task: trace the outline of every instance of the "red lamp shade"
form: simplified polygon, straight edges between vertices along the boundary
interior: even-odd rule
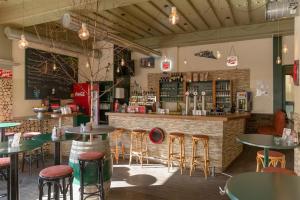
[[[149,134],[149,139],[150,139],[152,143],[156,144],[160,144],[164,141],[165,135],[164,131],[160,128],[156,127],[152,129],[151,130]]]

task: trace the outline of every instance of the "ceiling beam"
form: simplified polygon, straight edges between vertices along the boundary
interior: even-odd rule
[[[22,2],[16,5],[0,8],[0,24],[13,24],[18,26],[22,26],[23,22],[23,12],[24,14],[24,26],[30,26],[43,23],[54,21],[61,19],[62,15],[66,12],[78,9],[83,9],[88,7],[90,9],[95,9],[96,12],[97,5],[96,7],[97,1],[99,1],[99,6],[98,11],[103,11],[125,6],[127,6],[138,3],[150,1],[148,0],[92,0],[87,1],[77,0],[63,0],[55,1],[55,3],[51,0],[26,0],[24,3],[24,13],[23,10],[23,6]]]
[[[224,25],[222,21],[217,14],[217,13],[211,1],[212,0],[207,0],[207,2],[209,5],[212,11],[215,16],[221,27],[223,27],[223,25]]]
[[[203,16],[202,15],[196,8],[194,4],[191,0],[187,0],[187,2],[192,8],[199,18],[200,18],[209,30],[210,26]]]
[[[228,5],[230,12],[232,16],[232,18],[234,25],[237,25],[238,23],[234,14],[233,8],[233,4],[232,4],[231,0],[226,0],[226,2]]]
[[[272,37],[273,34],[277,34],[277,30],[275,28],[277,22],[266,22],[259,24],[246,25],[231,27],[227,27],[220,29],[202,31],[192,32],[194,33],[178,34],[165,36],[148,38],[135,40],[135,42],[153,49],[168,47],[183,46],[189,46],[215,43],[236,41],[254,39],[265,38]],[[294,33],[294,20],[292,19],[281,20],[279,33],[282,35],[290,35]],[[220,35],[220,37],[216,36]]]

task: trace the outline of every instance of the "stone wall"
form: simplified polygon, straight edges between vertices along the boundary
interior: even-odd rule
[[[12,107],[12,78],[0,78],[0,121],[7,121],[11,119]]]

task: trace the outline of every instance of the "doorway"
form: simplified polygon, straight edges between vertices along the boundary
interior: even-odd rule
[[[292,121],[293,119],[294,105],[294,92],[293,73],[293,66],[291,65],[286,65],[284,66],[283,67],[283,106],[282,106],[284,111],[285,109],[289,121]]]

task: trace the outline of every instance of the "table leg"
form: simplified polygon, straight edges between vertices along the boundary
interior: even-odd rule
[[[55,153],[54,157],[55,163],[53,164],[57,165],[60,165],[61,161],[60,158],[60,142],[55,142]],[[58,185],[55,184],[54,187],[54,199],[57,199],[55,200],[59,199],[59,189]]]
[[[10,189],[9,194],[10,192],[10,199],[8,200],[19,200],[19,191],[18,174],[18,154],[11,154],[10,157],[11,162],[10,169]]]
[[[269,163],[269,149],[265,148],[264,151],[264,167],[268,167]]]

